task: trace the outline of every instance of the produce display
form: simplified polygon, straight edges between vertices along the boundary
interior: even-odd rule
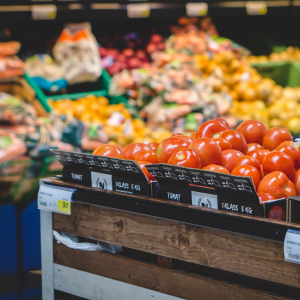
[[[155,142],[159,142],[171,133],[162,129],[154,131],[147,127],[145,123],[141,119],[133,118],[132,113],[126,108],[124,103],[116,104],[110,104],[108,99],[104,97],[96,97],[91,95],[86,97],[75,100],[66,99],[54,101],[50,103],[58,115],[64,115],[75,118],[83,122],[88,127],[87,136],[97,141],[105,142],[108,141],[115,142],[121,146],[125,146],[130,143],[143,142],[148,143]]]
[[[270,62],[283,62],[296,61],[294,62],[300,61],[300,50],[298,47],[294,47],[290,46],[291,47],[278,46],[280,47],[275,47],[275,51],[268,56],[249,56],[247,59],[248,62],[252,64],[256,64]]]
[[[200,169],[240,176],[251,177],[259,198],[261,202],[289,197],[300,194],[300,152],[299,143],[293,141],[291,133],[283,128],[275,127],[268,130],[263,124],[255,120],[244,121],[233,131],[224,119],[217,118],[213,120],[204,122],[191,137],[180,134],[175,134],[154,145],[142,143],[133,143],[123,148],[118,145],[102,145],[93,151],[93,155],[98,155],[138,161],[139,165],[162,163],[191,168]],[[153,181],[153,176],[147,172],[145,173],[149,181]]]

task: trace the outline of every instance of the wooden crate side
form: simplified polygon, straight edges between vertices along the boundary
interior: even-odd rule
[[[80,236],[103,241],[147,252],[219,269],[296,287],[300,287],[299,278],[300,265],[284,262],[283,243],[266,240],[204,227],[193,226],[182,223],[97,206],[74,202],[72,206],[72,215],[68,216],[60,214],[54,214],[54,230],[75,234]]]

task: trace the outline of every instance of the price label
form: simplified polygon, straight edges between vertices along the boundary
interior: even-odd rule
[[[218,209],[218,199],[217,195],[215,195],[204,193],[192,191],[191,193],[192,195],[192,205],[201,206],[209,208]]]
[[[187,3],[186,6],[186,12],[187,16],[193,17],[198,16],[203,16],[207,15],[208,11],[208,7],[207,3]]]
[[[38,209],[56,212],[70,215],[71,213],[71,206],[72,196],[76,189],[72,189],[56,187],[54,186],[46,185],[42,183],[40,186],[38,196]]]
[[[266,2],[262,1],[249,1],[247,2],[246,3],[246,10],[248,15],[265,15],[267,12],[267,6]]]
[[[146,18],[150,16],[150,4],[146,3],[141,3],[139,4],[131,4],[127,5],[127,16],[130,18]]]
[[[289,229],[286,234],[284,242],[284,255],[285,261],[288,261],[294,263],[300,264],[300,231],[293,230]]]
[[[113,190],[112,177],[111,175],[107,174],[99,173],[95,172],[91,172],[91,179],[92,187],[109,190]]]
[[[48,5],[32,5],[31,8],[32,15],[32,19],[37,20],[42,20],[55,19],[57,14],[57,9],[56,5],[50,4],[46,4]]]

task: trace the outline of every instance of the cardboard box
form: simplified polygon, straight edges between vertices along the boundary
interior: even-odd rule
[[[288,197],[287,202],[287,222],[297,223],[300,224],[300,196],[294,196],[292,197]]]
[[[203,206],[214,209],[224,210],[241,213],[249,215],[260,216],[275,219],[286,220],[286,199],[282,199],[271,201],[261,204],[257,194],[251,177],[236,176],[227,174],[197,169],[174,166],[166,164],[146,165],[147,170],[156,178],[157,182],[153,186],[153,197],[185,203],[199,206]]]
[[[148,182],[148,180],[144,173],[136,161],[113,158],[87,154],[56,150],[50,150],[55,154],[57,159],[63,166],[63,180],[82,184],[101,189],[111,190],[128,194],[148,196],[152,196],[152,184]]]

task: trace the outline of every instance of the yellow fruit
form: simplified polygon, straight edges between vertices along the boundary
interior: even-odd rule
[[[293,134],[299,134],[300,132],[300,118],[296,117],[292,117],[294,118],[289,119],[287,123],[287,129]]]
[[[248,101],[252,101],[256,100],[257,94],[255,90],[256,89],[251,88],[247,88],[249,89],[246,89],[242,95],[242,100]]]

